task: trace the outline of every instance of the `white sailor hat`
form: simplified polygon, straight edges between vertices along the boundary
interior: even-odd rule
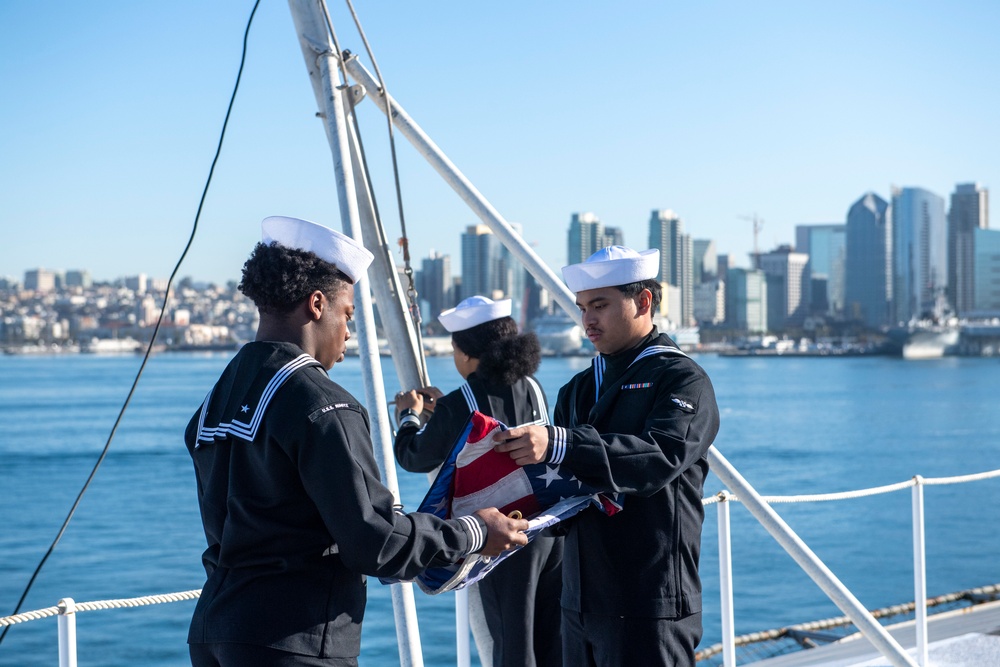
[[[355,283],[366,271],[374,257],[365,247],[350,237],[327,227],[310,221],[284,216],[271,216],[262,220],[262,240],[264,244],[276,243],[285,247],[314,253],[321,259],[334,265]]]
[[[486,322],[510,316],[512,311],[512,304],[510,299],[495,301],[482,296],[474,296],[462,300],[456,307],[443,311],[438,318],[447,331],[451,333],[465,330]]]
[[[562,272],[566,284],[574,293],[592,289],[625,285],[657,277],[659,270],[659,250],[653,249],[639,252],[623,246],[614,245],[602,249],[593,254],[584,262],[563,267]]]

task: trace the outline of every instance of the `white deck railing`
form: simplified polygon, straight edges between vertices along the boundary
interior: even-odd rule
[[[822,502],[852,499],[890,493],[912,487],[912,521],[913,543],[914,599],[917,651],[916,658],[918,666],[925,667],[928,663],[924,499],[923,492],[924,486],[958,484],[1000,477],[1000,469],[986,472],[968,475],[940,478],[925,478],[919,475],[907,481],[890,485],[837,493],[784,496],[764,496],[760,498],[768,504]],[[715,496],[703,499],[703,505],[718,504],[718,525],[720,588],[720,606],[722,617],[722,643],[724,667],[736,666],[730,528],[729,503],[741,501],[736,495],[723,491]]]
[[[907,481],[884,486],[837,493],[760,497],[768,504],[824,502],[854,499],[912,489],[912,523],[914,550],[914,599],[913,606],[916,616],[917,662],[922,666],[927,665],[927,610],[923,499],[923,488],[927,486],[969,483],[1000,477],[1000,469],[976,474],[938,478],[925,478],[918,475]],[[182,592],[133,598],[77,603],[72,598],[64,598],[55,606],[0,618],[0,627],[58,616],[59,667],[77,667],[76,628],[75,615],[80,612],[132,607],[189,600],[199,597],[200,589]],[[736,667],[734,623],[733,586],[731,562],[731,543],[729,503],[741,501],[736,495],[724,491],[702,500],[704,506],[718,505],[718,530],[723,663],[725,667]],[[467,619],[457,619],[456,632],[468,635]]]

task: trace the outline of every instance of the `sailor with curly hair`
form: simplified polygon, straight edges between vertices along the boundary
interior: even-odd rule
[[[328,371],[344,357],[353,310],[353,286],[372,261],[372,255],[352,239],[318,224],[292,218],[272,217],[263,221],[263,242],[256,245],[244,267],[240,290],[257,304],[261,318],[255,341],[244,346],[229,364],[187,426],[185,441],[194,463],[199,503],[207,544],[202,559],[208,577],[192,618],[188,640],[194,666],[301,665],[357,665],[366,599],[366,575],[409,579],[428,567],[454,563],[475,551],[490,556],[526,542],[527,521],[510,519],[493,508],[445,521],[427,513],[402,514],[393,508],[393,496],[381,482],[372,449],[367,412],[351,394],[330,379]]]
[[[400,426],[394,443],[396,457],[402,468],[412,472],[428,472],[442,464],[473,411],[478,411],[510,426],[548,423],[548,410],[544,393],[534,376],[541,362],[540,344],[533,333],[519,334],[509,299],[496,302],[480,295],[463,300],[456,308],[442,312],[438,319],[451,334],[455,367],[466,382],[446,396],[434,386],[398,394],[395,401]],[[493,667],[527,667],[561,665],[560,609],[562,538],[542,535],[498,565],[494,571],[477,583],[485,617],[493,642]],[[419,415],[433,405],[433,414],[424,425]]]

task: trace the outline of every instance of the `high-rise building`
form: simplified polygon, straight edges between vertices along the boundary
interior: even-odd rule
[[[604,230],[603,225],[597,216],[590,212],[572,214],[568,234],[568,241],[567,264],[581,263],[603,246],[604,238]]]
[[[681,314],[672,318],[678,326],[690,326],[694,324],[693,310],[692,241],[691,237],[683,232],[683,223],[673,210],[652,210],[649,225],[649,248],[660,250],[660,266],[658,280],[680,288],[681,297]]]
[[[892,300],[895,323],[905,323],[912,319],[933,315],[938,311],[939,299],[945,299],[947,292],[947,229],[943,198],[923,188],[893,188],[892,215],[893,236],[892,251]]]
[[[772,251],[758,255],[758,267],[766,274],[767,294],[767,322],[769,331],[779,331],[791,326],[801,326],[808,313],[810,291],[804,288],[809,285],[807,267],[809,256],[803,253],[795,252],[791,246],[783,245]]]
[[[988,214],[988,190],[977,183],[965,183],[956,185],[955,191],[951,196],[947,225],[948,259],[948,300],[959,316],[964,315],[975,308],[974,277],[975,236],[974,229],[989,229]]]
[[[815,293],[821,281],[825,292],[822,299],[812,300],[812,314],[838,316],[843,313],[845,293],[846,225],[837,223],[829,224],[796,225],[796,251],[809,256],[808,276],[815,285],[810,286],[810,293]],[[826,303],[825,310],[816,309],[820,302]]]
[[[426,311],[423,316],[424,322],[433,321],[442,311],[454,306],[450,255],[442,255],[431,249],[430,256],[422,260],[421,269],[415,278],[416,286],[420,299],[426,303]],[[407,289],[404,282],[403,287]]]
[[[604,228],[603,237],[600,248],[616,245],[625,246],[623,230],[619,227],[608,226]]]
[[[995,230],[976,228],[973,232],[975,249],[973,286],[975,298],[973,312],[978,317],[1000,317],[1000,230]]]
[[[720,279],[711,279],[694,286],[693,292],[694,296],[693,315],[697,323],[718,324],[726,319],[725,303],[726,297],[726,283]]]
[[[693,252],[692,255],[692,275],[695,286],[709,280],[714,280],[718,275],[718,257],[714,240],[708,239],[694,239],[692,243]]]
[[[724,282],[727,278],[727,274],[730,267],[730,258],[729,254],[719,254],[717,257],[717,273],[718,279]]]
[[[461,236],[462,260],[462,299],[481,294],[489,298],[502,295],[503,291],[502,281],[503,255],[504,248],[500,242],[486,225],[471,225]]]
[[[514,311],[519,312],[524,296],[524,268],[485,225],[474,225],[468,227],[461,240],[462,252],[462,276],[461,299],[480,294],[493,299],[512,298]],[[510,223],[516,233],[521,234],[521,226],[517,223]]]
[[[33,290],[39,292],[51,292],[56,288],[57,276],[56,272],[42,268],[26,270],[24,277],[24,288],[27,290]]]
[[[876,194],[869,192],[863,196],[850,207],[847,217],[845,239],[846,250],[845,273],[845,303],[844,312],[847,319],[861,321],[871,328],[878,328],[889,323],[891,296],[891,275],[892,219],[889,204]]]
[[[725,298],[726,324],[729,328],[753,334],[762,334],[767,332],[767,280],[763,271],[754,269],[728,268],[725,286]]]
[[[80,287],[86,289],[92,287],[92,279],[88,270],[67,270],[65,276],[65,283],[67,287]]]

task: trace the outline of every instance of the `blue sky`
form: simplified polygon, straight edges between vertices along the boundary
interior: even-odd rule
[[[590,211],[624,230],[627,245],[644,248],[650,210],[672,207],[695,238],[711,238],[742,265],[753,244],[750,214],[762,217],[761,250],[794,241],[795,224],[842,222],[851,203],[870,190],[888,199],[891,185],[924,187],[947,199],[957,182],[977,181],[992,189],[1000,187],[1000,2],[541,2],[356,2],[356,6],[391,93],[508,220],[522,223],[541,257],[558,270],[566,261],[565,235],[571,212]],[[238,66],[242,35],[253,1],[89,2],[6,0],[0,11],[0,274],[21,279],[26,268],[88,269],[97,280],[137,274],[166,277],[186,243]],[[332,164],[287,5],[283,0],[263,0],[251,32],[246,69],[198,235],[180,274],[211,281],[235,280],[267,214],[298,215],[340,228]],[[459,261],[459,233],[476,218],[403,139],[397,137],[405,214],[416,261],[433,248]],[[399,237],[384,118],[367,102],[358,112],[389,237]],[[364,53],[344,4],[328,0],[342,46]]]

